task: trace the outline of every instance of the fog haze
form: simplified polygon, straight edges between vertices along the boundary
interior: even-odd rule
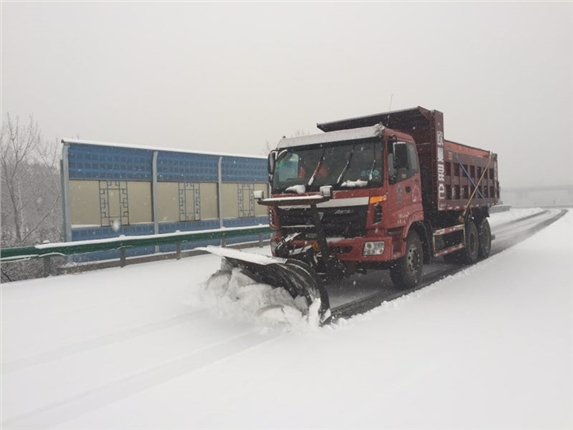
[[[2,112],[25,119],[32,113],[47,139],[73,138],[179,149],[262,155],[284,135],[319,132],[316,123],[418,106],[444,111],[446,139],[498,152],[501,187],[573,184],[573,7],[571,3],[90,3],[2,3]]]

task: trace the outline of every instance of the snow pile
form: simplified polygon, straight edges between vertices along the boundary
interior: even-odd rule
[[[275,288],[269,285],[258,282],[245,274],[242,269],[235,267],[230,267],[222,261],[222,269],[211,275],[207,281],[200,285],[198,295],[198,305],[213,311],[220,317],[231,320],[242,320],[253,321],[263,327],[281,327],[285,328],[302,327],[318,327],[319,323],[318,311],[320,307],[320,301],[315,301],[309,308],[305,298],[300,296],[295,299],[283,288]]]
[[[296,193],[300,195],[305,193],[306,191],[306,189],[305,185],[293,185],[295,186],[290,186],[285,189],[285,192],[292,192]]]
[[[341,187],[352,188],[362,188],[367,186],[368,185],[368,181],[362,180],[350,181],[352,180],[347,180],[341,184]]]

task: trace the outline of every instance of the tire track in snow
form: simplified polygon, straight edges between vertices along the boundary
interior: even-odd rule
[[[31,428],[49,428],[134,395],[156,386],[201,369],[274,340],[285,335],[287,333],[273,332],[262,333],[258,330],[252,330],[223,340],[204,347],[192,352],[109,383],[86,391],[26,413],[10,418],[2,422],[2,428],[26,429]]]
[[[504,231],[498,235],[500,236],[496,241],[496,249],[492,249],[491,255],[494,255],[507,249],[528,238],[537,232],[545,228],[561,218],[568,212],[563,209],[556,212],[555,210],[549,211],[544,211],[543,214],[550,216],[538,222],[532,223],[525,223],[518,229],[516,225],[516,230]]]
[[[518,218],[512,220],[506,221],[495,226],[496,231],[499,232],[503,230],[511,229],[516,223],[520,223],[546,214],[550,211],[548,210],[544,210],[539,212],[529,215]],[[492,225],[492,229],[494,228]]]
[[[74,343],[66,346],[19,358],[3,363],[2,364],[2,375],[6,375],[35,366],[52,362],[64,358],[96,349],[105,347],[109,345],[152,333],[169,329],[183,324],[187,324],[194,321],[197,317],[204,314],[207,310],[201,310],[196,312],[183,314],[167,319],[129,328],[119,331],[94,338]]]
[[[506,232],[511,232],[516,229],[516,225],[525,223],[526,222],[530,222],[535,223],[537,217],[544,216],[553,213],[548,210],[543,210],[545,211],[538,212],[531,215],[526,216],[512,220],[503,222],[504,223],[499,224],[494,227],[492,225],[492,233],[498,234],[502,234]],[[495,232],[493,231],[495,228]]]

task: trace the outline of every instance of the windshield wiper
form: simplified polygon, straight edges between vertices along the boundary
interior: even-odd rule
[[[338,186],[341,182],[346,173],[347,172],[350,165],[351,161],[352,160],[355,147],[354,145],[349,153],[347,161],[342,171],[335,184],[335,186]]]
[[[359,179],[352,181],[354,180],[350,180],[344,181],[341,185],[341,187],[355,188],[358,187],[364,187],[371,183],[373,176],[374,167],[375,167],[377,161],[375,160],[374,160],[371,167],[370,171],[368,175],[367,180]],[[341,180],[344,175],[344,171],[337,183],[337,185],[339,184]]]
[[[377,161],[376,158],[374,158],[370,172],[368,176],[368,182],[372,181],[373,177],[373,173],[374,169],[375,166]]]
[[[325,155],[326,148],[324,148],[321,155],[320,159],[313,173],[309,179],[306,186],[309,187],[311,186],[314,181],[314,179],[322,164],[324,160],[324,153]]]

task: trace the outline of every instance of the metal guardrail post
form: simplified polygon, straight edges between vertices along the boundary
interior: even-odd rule
[[[119,249],[120,253],[120,265],[121,267],[125,267],[126,265],[126,251],[125,247],[122,247]]]
[[[181,259],[182,244],[181,242],[177,242],[176,255],[176,259],[179,260]]]
[[[51,259],[48,255],[47,257],[45,257],[43,262],[44,264],[44,277],[48,277],[51,276],[51,269],[52,265],[51,263]]]

